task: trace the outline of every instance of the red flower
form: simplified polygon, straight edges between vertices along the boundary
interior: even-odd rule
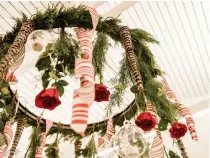
[[[60,100],[59,99],[59,93],[57,89],[53,88],[48,88],[50,89],[45,89],[40,92],[36,97],[35,99],[35,103],[36,107],[41,108],[52,110],[54,110],[57,106],[61,104]]]
[[[187,128],[185,124],[179,123],[174,123],[170,126],[172,126],[169,131],[172,138],[179,138],[184,136],[187,131]]]
[[[156,124],[156,120],[154,119],[150,113],[151,112],[144,112],[140,114],[137,118],[135,122],[137,126],[141,128],[145,131],[149,131],[153,129],[154,128]]]
[[[110,92],[107,88],[107,87],[102,84],[95,84],[95,101],[100,102],[105,101],[109,101]]]

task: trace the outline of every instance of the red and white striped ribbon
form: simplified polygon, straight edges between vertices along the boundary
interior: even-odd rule
[[[155,130],[157,134],[154,139],[151,149],[150,153],[151,157],[152,158],[164,158],[164,147],[162,139],[161,133],[158,128],[158,125],[156,125],[155,128]],[[153,118],[157,123],[158,121],[158,119],[155,111],[151,103],[151,102],[148,101],[147,104],[147,111],[150,112]]]
[[[78,58],[76,59],[75,66],[75,76],[76,78],[80,78],[80,84],[81,82],[80,88],[74,91],[73,103],[71,128],[76,132],[79,134],[84,135],[84,133],[87,127],[88,119],[88,114],[89,108],[92,103],[93,102],[95,97],[94,70],[92,63],[92,52],[93,48],[92,41],[92,37],[98,22],[98,14],[96,10],[96,9],[91,8],[87,7],[90,13],[92,18],[93,28],[92,30],[86,30],[82,28],[75,28],[75,31],[81,47],[82,53],[86,55],[86,57]]]
[[[113,119],[111,118],[110,118],[107,123],[107,127],[106,134],[105,133],[104,137],[100,137],[98,140],[98,147],[104,147],[105,146],[105,142],[111,141],[110,140],[114,133]]]
[[[193,119],[190,111],[189,108],[188,108],[182,104],[180,104],[174,92],[170,89],[166,80],[164,76],[162,74],[162,80],[164,89],[169,99],[170,99],[175,102],[178,107],[178,111],[180,115],[186,119],[186,124],[187,122],[188,129],[191,135],[192,139],[197,141],[198,139],[197,133],[195,127],[195,123]]]
[[[35,158],[42,158],[42,153],[44,146],[45,148],[46,142],[46,138],[47,134],[52,126],[53,126],[53,122],[49,120],[46,120],[46,132],[42,133],[41,135],[40,142],[40,146],[37,148]]]
[[[12,128],[11,121],[7,121],[9,122],[6,122],[4,130],[4,134],[7,142],[7,145],[6,150],[0,150],[0,158],[3,158],[5,154],[5,153],[7,150],[7,149],[11,142],[13,137],[13,132]]]

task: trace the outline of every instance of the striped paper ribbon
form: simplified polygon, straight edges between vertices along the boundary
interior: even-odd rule
[[[7,151],[8,147],[10,144],[12,140],[13,136],[13,132],[12,128],[11,121],[7,121],[9,122],[6,122],[4,130],[4,135],[6,139],[6,143],[7,145],[5,149],[3,151],[1,148],[0,153],[0,158],[4,158],[5,152]]]
[[[44,146],[45,148],[46,142],[46,138],[47,134],[52,126],[53,126],[53,122],[49,120],[46,120],[46,132],[42,133],[40,140],[40,146],[37,148],[35,158],[42,158],[42,153]]]
[[[98,22],[98,14],[96,10],[96,9],[91,8],[87,7],[91,15],[93,24],[93,29],[91,30],[86,30],[82,28],[74,28],[78,39],[79,40],[83,56],[81,58],[77,58],[75,64],[75,76],[76,78],[80,78],[80,84],[81,82],[80,88],[74,91],[73,102],[72,113],[72,117],[71,128],[76,132],[79,134],[84,135],[84,133],[87,127],[88,119],[88,114],[89,108],[92,103],[94,100],[95,96],[94,69],[92,63],[92,52],[93,48],[92,41],[92,37]]]
[[[111,138],[114,133],[113,119],[111,118],[110,118],[107,123],[107,127],[106,134],[104,136],[99,138],[98,141],[98,147],[104,147],[106,142],[110,141]]]
[[[165,77],[162,74],[162,81],[164,89],[169,99],[171,99],[178,107],[178,111],[180,115],[186,119],[186,124],[187,122],[188,129],[191,135],[192,139],[197,141],[198,139],[197,133],[195,127],[195,123],[193,119],[190,111],[189,108],[188,108],[182,104],[180,104],[174,92],[170,89]]]
[[[156,123],[155,130],[157,134],[154,139],[151,149],[150,153],[151,157],[152,158],[164,158],[164,147],[162,139],[161,133],[158,128],[158,126]],[[158,121],[157,116],[155,111],[151,103],[151,102],[148,101],[147,104],[147,111],[150,112],[153,118],[157,123]]]

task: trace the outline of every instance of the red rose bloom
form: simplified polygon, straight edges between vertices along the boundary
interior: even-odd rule
[[[107,88],[107,87],[102,84],[95,84],[95,101],[100,102],[105,101],[109,101],[110,92]]]
[[[145,131],[149,131],[153,129],[154,128],[156,124],[156,120],[154,119],[150,113],[151,112],[144,112],[140,114],[137,118],[135,122],[137,126],[141,128]]]
[[[45,89],[40,92],[36,97],[35,99],[35,103],[36,107],[41,108],[52,110],[56,108],[57,106],[61,104],[60,100],[59,99],[59,93],[57,89],[53,88],[48,88],[50,89]]]
[[[179,123],[174,123],[170,126],[172,126],[169,131],[172,138],[179,138],[184,136],[187,131],[187,126],[185,124]]]

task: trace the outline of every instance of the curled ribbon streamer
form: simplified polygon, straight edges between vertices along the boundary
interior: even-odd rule
[[[53,122],[49,120],[46,120],[46,132],[41,134],[40,142],[40,146],[37,148],[35,158],[42,158],[42,153],[44,146],[45,148],[46,142],[46,138],[47,134],[52,126],[53,126]]]
[[[105,133],[104,137],[100,137],[98,140],[98,147],[104,147],[106,142],[110,141],[111,138],[114,133],[113,119],[111,118],[110,118],[107,123],[107,127],[106,134]]]
[[[92,38],[93,34],[98,23],[98,14],[96,10],[97,9],[89,8],[90,7],[86,8],[88,9],[91,15],[93,24],[93,29],[91,30],[86,30],[82,28],[78,28],[78,27],[74,28],[75,31],[78,39],[79,40],[82,52],[86,57],[77,58],[75,64],[75,76],[76,78],[80,78],[80,88],[75,90],[73,99],[72,116],[71,128],[76,132],[79,134],[84,135],[84,133],[87,127],[88,118],[88,114],[89,108],[92,103],[93,102],[95,97],[94,70],[92,63],[92,49],[93,51]]]
[[[151,157],[152,158],[164,158],[164,147],[162,139],[161,132],[159,130],[157,124],[155,127],[155,130],[157,134],[154,139],[151,149],[150,153]],[[147,111],[150,112],[153,118],[157,123],[158,121],[157,116],[155,111],[151,103],[148,100],[147,105]]]
[[[195,123],[192,117],[190,110],[185,106],[179,103],[179,102],[175,94],[169,87],[165,77],[162,74],[162,80],[164,89],[169,99],[173,100],[176,104],[178,107],[178,111],[180,115],[186,119],[186,121],[189,131],[191,135],[192,139],[197,141],[198,139],[197,133],[195,127]]]
[[[11,121],[7,121],[9,122],[6,122],[4,130],[4,134],[6,139],[7,145],[6,149],[5,151],[1,150],[0,151],[0,158],[3,158],[5,154],[6,150],[7,151],[8,147],[10,144],[12,140],[13,136],[13,132],[12,128]]]

